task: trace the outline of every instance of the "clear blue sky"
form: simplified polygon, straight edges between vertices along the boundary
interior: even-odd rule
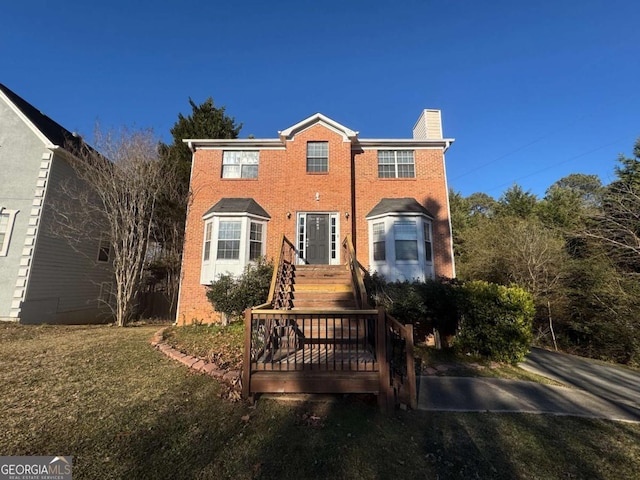
[[[598,174],[606,184],[612,179],[618,153],[630,155],[634,141],[640,136],[640,3],[636,0],[548,0],[530,1],[498,0],[434,0],[212,1],[113,0],[104,2],[23,0],[2,2],[0,9],[0,81],[67,128],[91,138],[96,120],[104,127],[130,126],[151,127],[166,141],[179,112],[189,114],[188,97],[200,104],[210,95],[244,126],[240,136],[268,137],[318,111],[355,130],[364,138],[408,138],[422,108],[441,108],[445,136],[457,139],[447,155],[449,186],[466,195],[480,190],[497,197],[514,182],[540,196],[551,183],[570,173]]]

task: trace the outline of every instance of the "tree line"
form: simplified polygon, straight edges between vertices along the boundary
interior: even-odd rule
[[[543,344],[589,356],[630,364],[640,364],[640,138],[634,146],[632,156],[619,155],[615,169],[615,180],[605,186],[597,176],[577,173],[562,178],[549,187],[542,199],[514,184],[497,199],[480,191],[466,197],[454,191],[449,193],[457,275],[461,281],[483,280],[503,285],[517,284],[533,294],[536,309],[534,331],[537,340]]]

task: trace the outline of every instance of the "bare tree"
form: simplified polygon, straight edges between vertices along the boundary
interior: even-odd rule
[[[158,199],[169,172],[161,168],[158,153],[158,142],[151,131],[121,128],[117,131],[102,132],[96,128],[95,141],[95,150],[83,142],[68,149],[75,153],[68,158],[78,178],[65,184],[64,200],[54,206],[57,229],[72,245],[88,240],[98,243],[112,262],[114,277],[114,302],[110,302],[117,326],[125,326],[135,314],[136,298],[140,288],[140,279],[145,262]]]
[[[640,273],[640,185],[629,183],[617,182],[609,186],[602,210],[594,216],[595,223],[586,231],[586,235],[599,241],[608,248],[609,255],[622,267],[625,272],[636,274]]]

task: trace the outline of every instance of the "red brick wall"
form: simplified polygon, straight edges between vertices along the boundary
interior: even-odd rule
[[[187,219],[178,318],[178,324],[189,323],[195,320],[207,322],[219,320],[205,296],[205,287],[200,284],[201,259],[204,229],[203,214],[223,197],[251,197],[272,216],[267,225],[266,257],[270,259],[276,256],[280,237],[283,232],[291,242],[296,242],[296,212],[304,211],[340,212],[340,238],[351,233],[351,221],[346,222],[344,212],[351,212],[350,188],[351,142],[343,142],[343,137],[321,125],[316,125],[297,134],[294,140],[286,143],[286,150],[264,150],[260,152],[258,179],[222,179],[222,150],[198,150],[194,157],[191,185],[193,196]],[[329,172],[325,174],[306,174],[306,150],[308,141],[329,141]],[[291,218],[287,218],[286,213],[291,212]],[[319,201],[314,200],[319,192]]]
[[[443,154],[441,149],[417,149],[414,153],[416,177],[411,179],[378,179],[378,169],[377,150],[367,150],[355,156],[356,219],[358,219],[356,227],[356,248],[359,261],[364,265],[368,265],[369,259],[368,225],[365,217],[382,198],[413,197],[435,217],[432,226],[435,275],[452,278],[453,274],[453,265],[451,255],[451,241],[449,227],[449,216]]]
[[[413,197],[425,206],[436,218],[433,225],[434,260],[436,275],[449,276],[453,275],[442,149],[415,151],[416,179],[379,179],[377,171],[377,153],[374,149],[352,155],[350,141],[344,142],[342,136],[319,123],[296,134],[294,140],[286,142],[286,149],[260,151],[258,179],[222,179],[222,150],[198,150],[194,156],[191,184],[193,195],[187,218],[178,317],[178,325],[188,324],[195,321],[214,322],[220,319],[205,297],[206,287],[200,284],[201,262],[204,229],[203,214],[223,197],[240,197],[253,198],[272,216],[267,225],[266,254],[269,259],[276,257],[280,236],[284,233],[294,244],[296,239],[296,215],[298,211],[339,212],[340,242],[357,226],[355,234],[358,259],[364,265],[368,265],[368,235],[366,215],[382,197]],[[306,174],[306,149],[308,141],[329,141],[329,172],[325,174]],[[352,211],[352,165],[355,165],[355,211]]]

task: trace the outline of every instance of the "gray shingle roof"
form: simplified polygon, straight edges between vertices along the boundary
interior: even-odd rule
[[[55,145],[62,147],[77,147],[81,145],[82,141],[80,137],[75,135],[71,132],[56,122],[4,85],[0,83],[0,89],[9,99],[34,125],[41,133]]]
[[[427,216],[431,218],[434,218],[428,210],[413,198],[409,197],[403,198],[383,198],[366,216],[367,218],[390,213],[419,213]]]
[[[209,215],[212,213],[246,213],[265,218],[271,218],[269,214],[252,198],[223,198],[210,208],[203,216]]]

